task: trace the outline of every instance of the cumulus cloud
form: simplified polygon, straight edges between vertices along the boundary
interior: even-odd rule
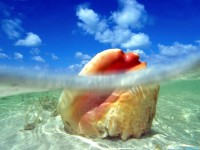
[[[2,28],[6,35],[7,35],[9,39],[16,39],[20,37],[21,33],[22,32],[24,31],[22,27],[21,26],[21,20],[17,19],[12,19],[14,20],[10,19],[5,19],[1,21]]]
[[[58,60],[60,58],[58,56],[53,53],[46,53],[47,57],[48,56],[53,60]]]
[[[17,46],[37,46],[41,44],[41,40],[39,36],[31,32],[29,32],[25,38],[26,39],[20,39],[14,44]]]
[[[155,54],[156,53],[146,55],[144,58],[146,62],[151,65],[158,64],[167,63],[165,64],[173,63],[175,59],[181,59],[188,55],[192,53],[192,54],[199,53],[200,51],[200,45],[196,44],[185,44],[177,42],[175,42],[170,45],[166,45],[160,44],[157,45],[159,50],[159,52]]]
[[[78,26],[82,28],[87,32],[91,34],[93,34],[98,31],[100,30],[101,31],[106,27],[106,23],[102,20],[100,20],[99,15],[92,10],[93,9],[84,8],[80,7],[76,14],[78,16],[79,20],[81,20],[84,22],[78,22]]]
[[[0,52],[0,59],[8,59],[9,57],[7,54]]]
[[[87,54],[83,54],[83,53],[78,51],[78,52],[75,53],[75,57],[81,59],[91,59],[91,56]]]
[[[71,71],[77,69],[81,69],[79,68],[83,65],[79,64],[75,64],[68,66],[68,69],[71,70]]]
[[[0,23],[1,23],[1,25],[3,32],[7,35],[9,39],[16,40],[18,40],[15,43],[16,46],[36,46],[40,45],[42,41],[41,40],[39,36],[38,35],[31,32],[28,32],[26,37],[23,39],[19,39],[21,38],[21,34],[25,32],[21,25],[22,23],[22,21],[21,20],[16,18],[17,19],[2,19]]]
[[[85,7],[79,7],[76,14],[79,20],[81,20],[76,24],[81,28],[88,34],[94,35],[95,39],[102,43],[109,43],[113,46],[120,46],[123,48],[136,48],[148,46],[150,43],[149,36],[143,33],[136,33],[132,31],[133,29],[142,27],[144,24],[146,20],[146,12],[143,5],[139,4],[136,0],[119,0],[119,1],[121,8],[120,10],[112,13],[109,17],[105,18],[102,17],[93,10]]]
[[[138,54],[142,56],[146,56],[146,54],[143,50],[139,49],[132,50],[128,49],[124,52],[133,52]]]
[[[159,44],[158,47],[160,51],[161,56],[162,55],[169,56],[176,56],[185,54],[189,54],[189,53],[198,51],[199,47],[198,49],[198,46],[190,44],[183,44],[176,42],[173,43],[173,44],[169,46],[167,45],[165,45]]]
[[[15,52],[14,54],[14,58],[18,60],[19,60],[23,59],[23,55],[21,53]]]
[[[1,47],[0,49],[0,59],[9,59],[10,58],[7,54],[2,51],[4,51]]]
[[[195,42],[200,45],[200,40],[196,40]]]
[[[40,53],[40,49],[38,48],[33,48],[30,50],[30,54],[35,55],[39,55]]]
[[[73,65],[69,65],[67,68],[67,70],[69,73],[73,73],[78,74],[76,73],[80,72],[81,68],[82,68],[82,64],[71,64]]]
[[[150,44],[149,39],[149,37],[143,33],[139,33],[137,34],[133,34],[131,37],[131,39],[121,44],[122,46],[122,47],[126,48],[135,47],[140,47],[144,46],[144,43],[146,43],[146,45]]]
[[[118,26],[125,28],[131,27],[132,28],[138,28],[142,27],[144,23],[145,23],[147,18],[146,13],[146,12],[143,5],[139,4],[136,0],[119,0],[119,3],[122,8],[122,9],[116,12],[113,12],[112,15],[113,20],[115,21]]]
[[[89,62],[89,61],[92,57],[91,56],[87,54],[83,54],[83,53],[78,51],[78,52],[75,53],[75,58],[77,58],[81,60],[80,65],[77,66],[82,67],[84,66],[82,65],[84,65]]]
[[[41,70],[41,67],[37,66],[34,66],[34,70]]]
[[[54,60],[58,60],[60,58],[54,54],[51,54],[51,58]]]
[[[92,57],[90,55],[82,53],[83,52],[77,51],[74,56],[76,58],[80,60],[80,63],[73,64],[69,66],[68,66],[67,70],[73,73],[77,73],[82,69],[84,65],[88,63]]]
[[[40,56],[33,56],[32,59],[38,62],[45,62],[45,60]]]

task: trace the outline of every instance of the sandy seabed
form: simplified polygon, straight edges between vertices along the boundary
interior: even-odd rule
[[[10,84],[11,85],[7,84],[8,85],[3,84],[5,85],[0,85],[0,97],[3,97],[15,95],[26,93],[37,92],[43,91],[47,91],[49,89],[38,88],[24,87],[26,86],[12,84],[14,85]]]
[[[52,116],[52,112],[48,110],[40,111],[37,100],[45,96],[52,97],[52,96],[58,99],[61,91],[42,91],[45,89],[37,89],[22,87],[16,85],[12,86],[0,86],[0,122],[1,126],[0,131],[0,150],[10,150],[39,149],[43,150],[47,149],[49,150],[72,149],[76,150],[83,149],[89,149],[93,150],[102,149],[133,149],[137,150],[144,149],[158,149],[156,150],[164,149],[173,150],[181,149],[196,150],[200,149],[200,100],[199,90],[200,88],[200,81],[175,81],[177,82],[172,82],[166,85],[162,85],[158,101],[156,117],[154,118],[152,129],[148,135],[143,136],[139,139],[130,139],[124,142],[117,138],[109,139],[90,139],[79,136],[69,134],[64,131],[62,121],[60,116]],[[29,121],[38,115],[39,112],[40,121],[33,130],[24,130],[24,126],[27,124],[26,116],[28,116]]]

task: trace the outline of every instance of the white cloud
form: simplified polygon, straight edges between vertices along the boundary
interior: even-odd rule
[[[67,68],[73,70],[76,68],[79,68],[83,66],[79,64],[74,64],[72,65],[71,65]]]
[[[41,70],[41,67],[37,66],[34,66],[34,69],[37,70]]]
[[[104,30],[106,31],[101,32],[97,32],[95,36],[95,39],[103,43],[110,43],[114,46],[115,45],[119,45],[124,42],[129,41],[127,40],[131,37],[132,33],[131,30],[127,29],[122,29],[117,27],[112,30],[108,29]]]
[[[5,33],[8,37],[8,38],[13,39],[19,38],[21,34],[22,31],[23,33],[23,28],[21,26],[21,20],[17,19],[12,19],[14,20],[10,19],[5,19],[1,21],[2,28]]]
[[[75,55],[76,58],[82,59],[86,60],[85,59],[89,60],[87,59],[91,59],[91,56],[87,54],[83,54],[82,52],[76,52]]]
[[[50,70],[51,72],[54,70],[51,70],[49,65],[48,64],[44,64],[42,65],[38,65],[32,66],[32,70],[33,69],[36,71],[40,71],[36,73],[39,73],[41,75],[45,73],[46,74],[47,72],[48,74]]]
[[[60,58],[54,54],[51,54],[51,58],[54,60],[58,60]]]
[[[3,53],[0,52],[0,59],[8,59],[9,57],[7,54]]]
[[[45,60],[40,56],[33,56],[32,59],[38,62],[45,62]]]
[[[83,67],[82,64],[74,64],[72,65],[71,65],[67,67],[67,71],[69,71],[69,73],[76,73],[77,75],[78,71],[79,73],[82,67]]]
[[[120,45],[125,48],[136,47],[143,47],[148,45],[149,43],[150,45],[149,38],[146,34],[142,33],[137,33],[139,34],[132,34],[131,38],[129,39],[131,40],[127,40],[129,41],[123,43],[123,44]]]
[[[88,63],[90,61],[88,60],[82,60],[81,63],[81,65],[84,65]]]
[[[14,54],[14,58],[18,60],[19,60],[23,59],[23,55],[21,53],[15,52]]]
[[[125,53],[126,51],[126,53],[131,52],[137,53],[139,56],[141,61],[146,61],[144,60],[149,59],[149,56],[143,51],[145,50],[137,49],[130,50],[132,49],[126,49]]]
[[[113,45],[111,46],[116,46],[120,45],[123,48],[128,48],[132,49],[136,48],[145,47],[149,45],[150,45],[150,41],[148,35],[147,35],[143,33],[132,33],[130,29],[126,29],[116,28],[112,30],[109,29],[104,31],[105,32],[100,32],[96,33],[95,38],[97,40],[103,43],[110,43]]]
[[[190,44],[183,44],[176,42],[175,42],[170,46],[168,46],[160,44],[158,46],[161,55],[170,56],[176,56],[184,54],[189,54],[189,53],[198,51],[199,48],[197,46]]]
[[[158,46],[159,52],[155,54],[156,53],[149,54],[144,57],[143,57],[147,63],[151,65],[160,64],[167,64],[172,63],[177,59],[181,59],[190,54],[200,53],[200,45],[196,44],[184,44],[177,42],[175,42],[170,45],[168,45],[158,44]]]
[[[144,50],[138,49],[133,50],[127,49],[126,52],[132,52],[136,53],[140,55],[144,55],[143,56],[147,54],[143,51]]]
[[[60,58],[58,56],[53,53],[46,53],[47,56],[51,57],[52,60],[58,60]]]
[[[119,0],[119,2],[122,8],[123,9],[117,12],[112,13],[112,17],[114,21],[115,21],[118,26],[125,28],[131,27],[132,28],[139,28],[143,25],[147,18],[146,16],[146,12],[143,5],[139,4],[136,0]]]
[[[78,65],[80,68],[84,66],[83,65],[87,64],[90,60],[92,57],[91,56],[87,54],[83,54],[82,52],[76,52],[75,55],[76,58],[81,59],[81,61],[79,65]],[[76,64],[76,66],[77,66],[77,65]]]
[[[68,66],[67,70],[71,72],[72,73],[76,73],[80,72],[80,71],[83,67],[83,66],[89,62],[92,57],[91,56],[87,54],[83,54],[82,52],[77,51],[75,54],[75,58],[80,59],[80,63],[73,64],[69,66]]]
[[[76,14],[80,21],[79,23],[78,21],[78,26],[84,30],[87,33],[94,35],[95,39],[102,43],[109,43],[113,46],[120,46],[123,48],[130,48],[130,49],[142,47],[147,46],[150,44],[149,36],[143,33],[136,33],[131,30],[134,28],[139,28],[143,26],[146,19],[146,12],[143,5],[139,4],[136,0],[119,0],[121,6],[121,10],[112,13],[110,17],[104,18],[99,15],[91,9],[83,7],[79,8]]]
[[[40,53],[40,49],[38,48],[33,48],[30,50],[30,54],[35,55],[39,55]]]
[[[15,45],[20,46],[37,46],[41,44],[41,40],[39,36],[31,32],[29,32],[25,38],[26,39],[19,39],[15,44]]]
[[[83,54],[82,52],[76,52],[75,55],[76,58],[81,59],[80,66],[80,67],[84,67],[82,66],[86,64],[89,62],[92,57],[91,56],[87,54]]]
[[[106,24],[103,20],[100,21],[98,14],[93,11],[92,9],[84,8],[80,7],[76,14],[78,17],[82,22],[78,22],[78,26],[82,28],[87,32],[91,34],[93,34],[98,31],[101,31],[105,29],[107,25]]]
[[[196,40],[195,42],[200,45],[200,40]]]
[[[146,54],[143,50],[137,49],[132,51],[134,52],[141,55],[146,55]]]

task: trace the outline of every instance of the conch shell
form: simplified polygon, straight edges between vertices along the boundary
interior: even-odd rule
[[[84,135],[82,136],[97,138],[114,137],[119,136],[122,140],[126,140],[130,137],[134,137],[139,138],[143,134],[147,133],[150,129],[152,124],[152,121],[155,115],[157,99],[158,98],[159,86],[156,84],[151,86],[143,85],[138,86],[128,89],[116,89],[113,91],[76,91],[71,91],[67,89],[63,91],[60,97],[58,105],[58,112],[61,116],[64,124],[65,130],[73,134]],[[103,74],[116,73],[120,71],[125,73],[129,71],[134,71],[146,68],[146,63],[139,61],[139,56],[135,53],[125,53],[119,49],[110,49],[102,52],[96,55],[82,70],[78,75],[84,76],[98,74]]]

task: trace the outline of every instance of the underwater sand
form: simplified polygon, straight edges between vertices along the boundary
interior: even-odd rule
[[[162,149],[175,150],[180,149],[195,150],[200,149],[200,79],[196,79],[192,80],[175,80],[166,82],[161,85],[157,107],[156,117],[154,119],[151,132],[147,135],[143,136],[139,139],[130,139],[124,142],[117,138],[109,139],[88,139],[83,137],[67,134],[63,129],[62,119],[58,116],[55,116],[54,111],[55,109],[50,107],[47,99],[57,101],[62,90],[57,90],[45,92],[36,92],[34,89],[32,93],[27,93],[28,91],[22,88],[17,93],[13,92],[13,87],[8,87],[4,90],[0,89],[1,93],[0,102],[0,150],[7,150],[39,149],[43,150],[48,149],[48,150],[73,149],[90,149],[94,150],[101,149],[154,149],[158,150]],[[24,130],[24,127],[28,124],[35,122],[35,127],[30,130]],[[38,102],[44,100],[47,104]],[[16,94],[22,92],[27,94]]]
[[[0,97],[4,97],[8,96],[21,94],[23,93],[34,92],[47,91],[47,89],[43,90],[45,89],[39,88],[32,88],[19,85],[15,84],[3,84],[5,85],[0,85]]]

